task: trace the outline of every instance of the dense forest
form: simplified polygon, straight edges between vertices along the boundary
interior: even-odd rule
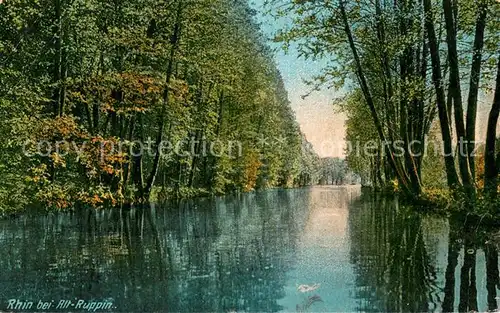
[[[320,159],[300,129],[290,106],[284,84],[256,18],[256,11],[244,0],[157,1],[143,0],[101,2],[96,0],[5,0],[0,3],[0,101],[1,161],[0,210],[13,211],[34,204],[61,209],[82,205],[101,206],[252,190],[273,187],[291,187],[319,183],[347,183],[359,180],[378,188],[397,191],[415,201],[422,198],[434,200],[467,199],[471,210],[478,199],[498,201],[500,152],[497,135],[500,110],[499,5],[493,0],[415,0],[385,1],[308,0],[264,1],[272,16],[291,20],[274,37],[286,49],[293,43],[302,57],[328,60],[328,65],[310,81],[312,91],[327,87],[347,91],[334,105],[346,114],[346,160]],[[478,120],[479,106],[487,104],[489,112],[487,120]],[[476,136],[482,127],[487,135],[483,142]]]
[[[500,100],[500,5],[495,0],[400,0],[394,1],[295,0],[279,2],[267,1],[268,9],[275,17],[291,20],[276,35],[276,39],[286,50],[292,44],[298,47],[299,55],[306,58],[326,60],[327,65],[310,83],[313,90],[323,88],[342,88],[347,93],[335,103],[347,116],[347,162],[357,173],[379,188],[399,191],[410,199],[461,199],[473,204],[479,199],[495,200],[499,189],[500,151],[497,141]],[[478,105],[485,105],[490,113],[487,120],[478,120]],[[486,131],[486,139],[476,137],[480,129]],[[499,205],[492,204],[490,210],[498,210]]]
[[[0,3],[0,127],[1,136],[0,185],[0,210],[5,211],[17,210],[29,204],[40,204],[48,208],[64,209],[80,205],[102,206],[164,198],[196,196],[279,186],[289,187],[309,184],[317,180],[318,157],[301,132],[287,98],[287,93],[272,56],[255,20],[255,13],[244,0],[161,0],[98,1],[94,0],[5,0]]]

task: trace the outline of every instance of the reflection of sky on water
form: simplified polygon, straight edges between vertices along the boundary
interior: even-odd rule
[[[316,294],[320,296],[324,303],[315,303],[310,310],[315,311],[324,309],[328,311],[355,311],[356,303],[352,293],[355,278],[352,267],[349,261],[349,243],[347,229],[348,210],[347,205],[350,198],[350,192],[345,189],[326,188],[313,189],[311,193],[310,211],[303,232],[299,238],[295,254],[296,262],[292,270],[287,273],[287,280],[285,290],[287,296],[279,301],[286,311],[295,311],[296,305],[300,303],[300,300]],[[320,284],[320,288],[312,292],[302,293],[297,290],[297,286],[303,284],[311,285],[315,283]]]

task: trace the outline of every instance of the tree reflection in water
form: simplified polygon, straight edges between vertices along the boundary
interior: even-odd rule
[[[23,216],[16,220],[0,222],[0,263],[1,305],[0,310],[4,309],[3,299],[19,298],[34,301],[40,299],[110,299],[116,304],[116,311],[138,312],[167,311],[213,312],[246,311],[275,312],[282,308],[276,303],[284,294],[285,274],[292,264],[285,257],[295,249],[297,237],[306,217],[309,194],[307,188],[290,191],[279,191],[232,196],[223,198],[194,200],[120,210],[86,210],[73,214],[52,214],[44,216]]]
[[[486,271],[487,275],[486,280],[488,311],[493,311],[498,309],[497,286],[500,288],[499,265],[498,254],[498,250],[496,246],[491,243],[487,243],[485,248],[486,262]]]
[[[488,240],[489,233],[477,225],[451,220],[449,226],[447,253],[440,258],[437,243],[432,244],[428,238],[437,234],[428,234],[428,227],[424,227],[425,221],[432,218],[422,216],[399,204],[397,199],[384,198],[377,195],[365,194],[358,204],[351,208],[350,217],[351,259],[357,274],[357,297],[359,301],[359,310],[369,312],[426,312],[430,311],[445,312],[493,311],[498,309],[499,268],[497,247]],[[439,242],[445,242],[445,238],[433,238]]]
[[[30,301],[76,299],[113,301],[117,312],[217,312],[245,311],[256,312],[338,310],[374,312],[481,311],[498,310],[499,265],[498,250],[489,232],[476,225],[456,220],[448,221],[418,214],[393,199],[366,193],[357,201],[358,193],[339,188],[315,187],[288,191],[277,190],[210,199],[201,199],[118,210],[82,210],[74,214],[58,213],[40,216],[23,215],[15,219],[0,221],[0,311],[5,309],[5,299],[19,298]],[[297,289],[302,284],[310,284],[310,288]]]
[[[422,217],[399,205],[397,200],[382,198],[377,195],[365,195],[362,201],[363,205],[353,209],[361,212],[350,213],[351,258],[357,272],[357,281],[360,304],[359,310],[363,311],[412,312],[425,312],[431,309],[430,305],[438,301],[438,289],[436,283],[436,277],[435,268],[431,261],[426,248],[422,226]]]
[[[446,312],[458,311],[462,312],[479,311],[496,311],[498,307],[497,286],[500,287],[499,282],[499,271],[498,252],[497,248],[490,240],[491,233],[486,229],[481,229],[480,225],[472,225],[467,222],[451,220],[450,225],[448,255],[448,264],[446,270],[446,279],[444,291],[443,311]],[[482,298],[486,298],[486,302],[482,305],[479,303]],[[456,277],[460,278],[457,286]],[[483,279],[478,279],[479,275]],[[457,297],[457,288],[459,292]],[[485,293],[486,297],[482,297]]]

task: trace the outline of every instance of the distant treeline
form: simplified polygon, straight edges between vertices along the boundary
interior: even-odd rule
[[[336,157],[329,157],[320,159],[320,178],[319,183],[323,185],[333,185],[356,184],[360,183],[362,184],[366,184],[368,183],[359,176],[360,175],[354,173],[352,169],[349,168],[346,160],[342,158]]]

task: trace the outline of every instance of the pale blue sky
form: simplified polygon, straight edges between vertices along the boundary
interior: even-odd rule
[[[318,74],[326,64],[326,60],[305,60],[302,58],[298,58],[297,50],[292,45],[286,55],[281,49],[275,54],[275,58],[278,68],[282,75],[288,93],[292,108],[296,114],[297,120],[307,138],[313,145],[316,151],[321,157],[334,156],[343,156],[344,140],[345,135],[344,124],[345,117],[341,114],[335,113],[331,104],[336,95],[336,91],[332,90],[324,90],[312,93],[308,98],[302,100],[301,96],[309,92],[310,88],[303,81],[303,79],[309,79]],[[263,14],[263,0],[250,0],[251,6],[259,12],[258,20],[261,22],[261,28],[263,32],[268,38],[272,38],[273,34],[279,29],[285,25],[286,20],[277,20]],[[277,46],[270,41],[272,48]]]

